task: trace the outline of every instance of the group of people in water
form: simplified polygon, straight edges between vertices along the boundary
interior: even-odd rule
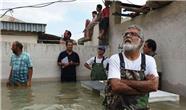
[[[119,53],[113,55],[109,58],[104,55],[106,48],[105,46],[98,46],[97,50],[97,54],[86,61],[84,65],[87,69],[91,70],[90,79],[93,80],[108,80],[105,89],[105,97],[104,104],[107,110],[124,110],[122,109],[131,110],[149,110],[148,100],[149,96],[149,92],[158,90],[159,77],[157,69],[156,62],[154,58],[152,58],[156,56],[155,50],[156,52],[156,43],[153,39],[144,40],[143,32],[141,28],[135,25],[133,25],[128,27],[128,28],[123,35],[123,52]],[[33,65],[30,55],[26,52],[22,52],[23,46],[21,42],[15,41],[12,45],[12,50],[13,54],[10,61],[11,69],[8,82],[7,81],[7,86],[24,86],[31,87],[32,83]],[[63,39],[66,46],[66,50],[62,51],[58,56],[57,63],[61,69],[61,82],[67,82],[76,81],[76,68],[80,63],[80,59],[78,54],[73,51],[73,45],[77,45],[71,40],[66,40],[67,38],[70,39],[71,34],[70,31],[66,30],[64,35],[69,37]],[[143,53],[141,52],[141,48],[143,48]]]

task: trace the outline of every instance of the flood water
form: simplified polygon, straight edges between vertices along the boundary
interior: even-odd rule
[[[80,83],[70,83],[50,82],[35,82],[37,83],[33,83],[32,88],[7,88],[4,83],[2,85],[1,92],[2,110],[102,110],[103,108],[102,104],[103,98],[101,97],[97,94],[82,87],[81,87]],[[185,98],[181,98],[181,99],[180,103],[170,102],[165,102],[151,103],[151,110],[186,110],[186,102]]]

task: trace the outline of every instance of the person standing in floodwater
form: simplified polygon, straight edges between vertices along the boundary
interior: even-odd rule
[[[61,82],[75,82],[76,80],[76,65],[77,67],[80,63],[79,55],[75,52],[73,50],[73,41],[69,40],[67,41],[66,42],[66,50],[62,52],[59,54],[57,62],[61,69]]]
[[[151,39],[147,39],[145,42],[143,49],[144,54],[146,54],[153,57],[155,59],[157,66],[157,71],[159,75],[159,89],[161,89],[161,78],[162,74],[161,63],[161,59],[159,58],[161,58],[159,54],[156,53],[157,45],[155,41],[156,40]]]
[[[149,96],[149,92],[156,91],[157,91],[158,87],[158,80],[159,78],[156,67],[156,63],[153,57],[146,55],[141,53],[140,49],[142,48],[144,41],[143,32],[141,28],[135,25],[129,26],[123,37],[123,47],[124,51],[118,54],[115,54],[110,57],[109,62],[108,82],[106,86],[105,93],[106,91],[104,104],[106,110],[149,110],[149,101],[148,103]]]
[[[11,69],[8,82],[7,81],[7,86],[22,86],[31,87],[32,81],[31,82],[33,71],[33,66],[32,61],[30,55],[26,52],[22,52],[23,46],[20,42],[16,41],[14,43],[13,41],[12,48],[13,56],[12,54],[11,59],[10,63]]]
[[[87,61],[86,62],[84,65],[87,69],[91,70],[91,76],[90,74],[91,80],[106,80],[107,78],[107,74],[109,63],[109,58],[105,56],[104,55],[106,48],[105,46],[98,46],[97,51],[97,56],[95,56],[91,58]]]

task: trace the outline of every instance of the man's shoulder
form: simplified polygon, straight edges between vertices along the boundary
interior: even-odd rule
[[[73,50],[73,54],[78,55],[78,53],[74,51]]]
[[[67,54],[66,50],[65,50],[59,53],[61,54],[58,55],[62,56]]]
[[[119,53],[118,53],[111,55],[110,59],[112,57],[119,57]]]
[[[104,59],[109,59],[109,57],[108,56],[104,56]]]
[[[94,56],[88,59],[95,59],[96,58],[97,60],[97,56]]]
[[[155,62],[155,60],[152,56],[146,55],[145,54],[145,59],[147,63],[152,64],[150,63]]]
[[[111,55],[112,56],[108,59],[111,60],[119,60],[119,53],[118,53]]]
[[[22,52],[22,56],[25,57],[23,56],[30,57],[30,54],[27,52]]]
[[[153,58],[156,60],[160,60],[160,57],[162,57],[158,54],[156,54]]]
[[[29,55],[29,53],[25,51],[23,52],[22,53],[22,54],[27,55]]]
[[[145,54],[146,61],[147,60],[153,60],[155,59],[151,56]]]

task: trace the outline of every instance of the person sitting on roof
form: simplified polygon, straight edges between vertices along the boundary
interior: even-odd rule
[[[85,31],[87,31],[85,37],[84,41],[90,41],[92,37],[93,31],[94,26],[99,22],[101,21],[101,17],[102,13],[101,15],[102,7],[102,5],[100,4],[98,4],[96,8],[97,14],[95,18],[93,18],[92,22],[90,22],[87,26]]]
[[[109,0],[105,0],[105,4],[104,2],[105,6],[106,7],[102,10],[101,15],[101,20],[99,24],[99,34],[98,39],[101,40],[105,38],[105,35],[108,29],[109,25],[109,13],[110,3],[111,3]]]

